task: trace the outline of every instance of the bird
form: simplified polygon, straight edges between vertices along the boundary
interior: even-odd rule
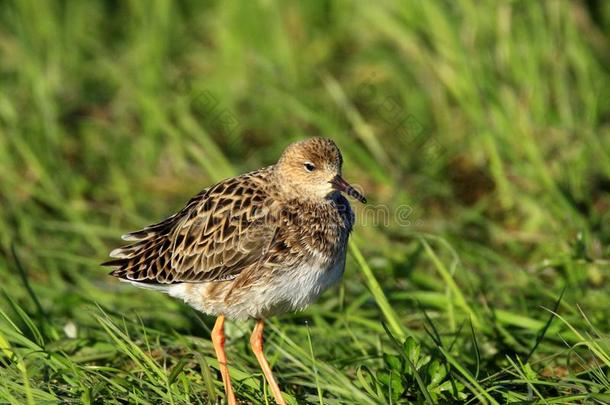
[[[342,178],[343,157],[337,144],[329,138],[314,137],[295,142],[286,147],[276,164],[221,181],[199,192],[181,210],[164,220],[123,236],[130,244],[110,251],[111,260],[101,264],[113,268],[110,275],[138,287],[157,290],[182,300],[196,310],[216,317],[211,336],[228,405],[237,404],[227,365],[224,328],[225,320],[256,320],[250,339],[251,348],[270,387],[276,403],[283,405],[285,401],[263,352],[263,336],[265,319],[283,313],[302,310],[317,299],[321,293],[339,281],[344,273],[348,239],[355,222],[355,216],[346,195],[366,204],[365,196]]]

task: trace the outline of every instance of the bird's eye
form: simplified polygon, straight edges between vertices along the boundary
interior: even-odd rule
[[[313,163],[309,162],[305,162],[304,165],[305,170],[309,172],[313,172],[315,169],[315,165]]]

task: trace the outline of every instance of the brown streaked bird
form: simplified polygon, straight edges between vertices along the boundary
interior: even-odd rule
[[[347,242],[354,222],[354,215],[344,193],[364,203],[366,199],[341,177],[343,159],[339,149],[331,139],[312,138],[289,145],[275,165],[222,181],[202,191],[190,200],[182,210],[163,221],[122,237],[133,243],[110,252],[114,259],[103,264],[115,268],[110,274],[136,286],[158,290],[183,300],[197,310],[217,317],[211,336],[216,353],[228,403],[236,404],[224,349],[224,318],[235,319],[255,318],[257,322],[250,339],[251,346],[278,404],[286,404],[263,352],[264,319],[284,312],[301,310],[314,301],[325,290],[339,280],[344,272]]]

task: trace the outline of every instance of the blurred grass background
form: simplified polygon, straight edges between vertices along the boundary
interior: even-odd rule
[[[208,334],[212,320],[165,296],[119,284],[98,265],[123,234],[174,213],[195,193],[217,180],[273,163],[289,142],[311,136],[332,137],[344,151],[346,178],[366,191],[369,208],[356,207],[359,215],[343,283],[306,311],[270,321],[266,350],[289,402],[326,404],[483,402],[610,403],[610,209],[610,3],[603,1],[310,1],[97,1],[0,1],[0,403],[213,403],[224,398]],[[231,324],[228,354],[239,399],[263,404],[269,393],[247,344],[250,324]]]

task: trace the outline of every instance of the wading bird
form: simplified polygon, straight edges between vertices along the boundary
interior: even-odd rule
[[[131,244],[114,250],[109,254],[113,259],[103,264],[114,268],[111,275],[139,287],[155,289],[183,300],[197,310],[217,317],[211,336],[217,357],[228,403],[236,404],[228,369],[224,346],[225,342],[224,327],[225,318],[238,319],[253,318],[257,320],[250,339],[251,347],[279,405],[285,403],[263,351],[264,319],[284,312],[301,310],[311,303],[326,289],[338,281],[344,272],[347,243],[354,221],[354,215],[344,193],[364,203],[366,199],[341,177],[343,159],[339,149],[331,139],[312,138],[289,145],[274,165],[222,181],[202,191],[190,200],[183,209],[161,222],[123,236]]]

